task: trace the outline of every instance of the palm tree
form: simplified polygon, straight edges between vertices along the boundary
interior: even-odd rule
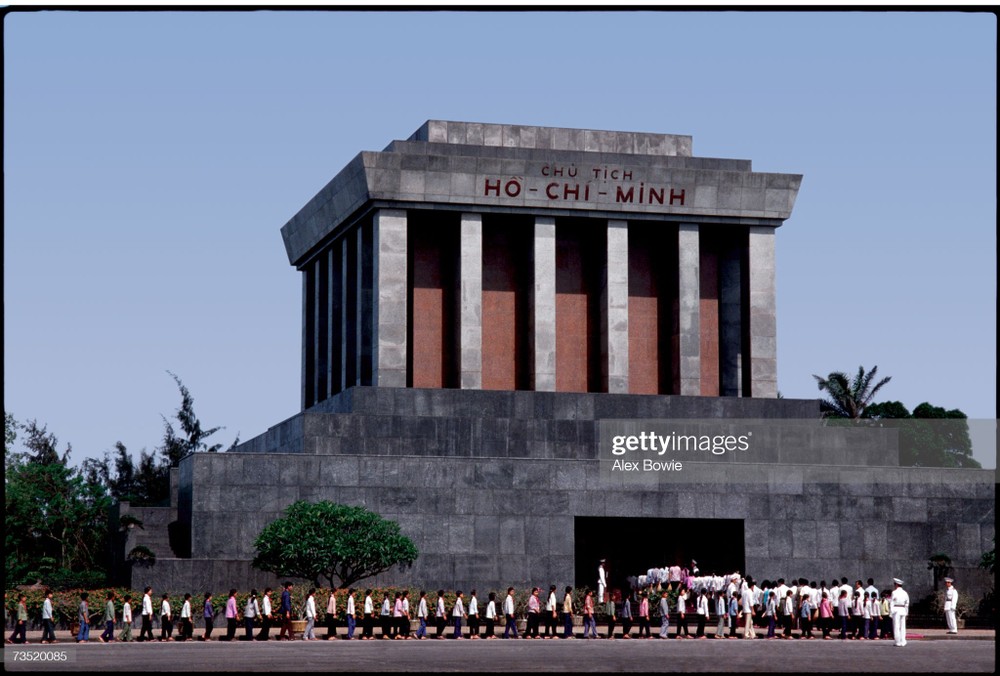
[[[815,375],[819,389],[827,392],[827,398],[821,402],[821,407],[824,417],[859,419],[863,417],[866,407],[870,405],[875,395],[879,389],[890,381],[892,377],[885,377],[872,387],[872,382],[877,372],[877,366],[873,367],[870,372],[866,373],[862,365],[853,379],[849,379],[845,373],[839,372],[833,372],[825,379]]]

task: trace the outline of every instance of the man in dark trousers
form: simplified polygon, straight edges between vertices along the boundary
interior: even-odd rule
[[[291,595],[292,583],[287,580],[284,584],[284,590],[281,596],[281,601],[279,609],[281,624],[278,640],[294,640],[294,635],[292,625],[292,606]]]

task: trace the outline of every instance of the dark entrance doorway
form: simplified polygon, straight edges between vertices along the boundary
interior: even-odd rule
[[[744,520],[740,519],[693,519],[637,517],[575,517],[575,586],[596,589],[598,563],[602,558],[607,560],[609,589],[627,589],[626,577],[645,574],[649,568],[676,565],[688,568],[692,559],[697,561],[701,574],[723,574],[745,570]]]

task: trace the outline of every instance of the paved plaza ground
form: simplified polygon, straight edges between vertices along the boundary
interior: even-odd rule
[[[427,672],[636,672],[659,671],[702,672],[995,672],[995,631],[969,630],[957,636],[946,636],[943,630],[913,631],[906,647],[895,647],[891,641],[870,642],[754,640],[494,640],[358,641],[212,642],[101,644],[95,641],[81,646],[67,640],[55,645],[38,645],[36,636],[30,646],[4,646],[4,669],[10,671],[283,671],[373,672],[392,671]],[[25,661],[24,651],[38,653],[51,659]],[[58,651],[64,651],[64,659],[54,659]]]

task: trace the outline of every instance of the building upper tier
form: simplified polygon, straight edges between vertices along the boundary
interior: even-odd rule
[[[802,175],[752,172],[750,160],[693,157],[691,136],[442,121],[426,121],[407,141],[393,141],[381,152],[362,151],[281,228],[290,263],[299,267],[321,246],[337,237],[339,231],[374,207],[439,209],[481,212],[513,212],[565,216],[779,227],[791,215]]]

